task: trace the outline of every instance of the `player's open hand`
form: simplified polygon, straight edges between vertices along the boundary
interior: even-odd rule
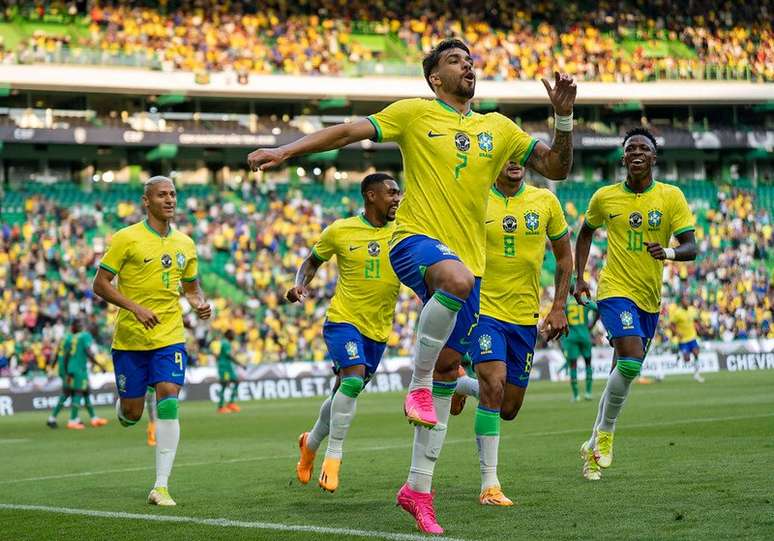
[[[212,314],[212,310],[210,304],[205,302],[199,305],[195,308],[197,315],[199,319],[206,320],[210,318]]]
[[[666,260],[666,253],[663,247],[658,243],[648,242],[643,243],[646,245],[648,253],[656,260]]]
[[[306,287],[302,286],[295,286],[287,291],[286,296],[287,300],[293,303],[297,302],[301,302],[309,295],[309,291]]]
[[[137,305],[133,312],[137,320],[143,325],[146,330],[150,330],[160,323],[159,319],[154,312],[139,305]]]
[[[575,285],[573,295],[578,303],[585,306],[589,301],[591,293],[589,284],[585,280],[581,279],[577,279]]]
[[[568,332],[569,332],[568,323],[564,309],[560,308],[552,308],[552,309],[540,325],[540,331],[543,335],[546,341],[550,341],[560,336],[567,336]]]
[[[248,156],[248,163],[252,171],[265,170],[269,168],[278,166],[285,161],[286,157],[283,151],[279,148],[270,148],[268,149],[258,149],[252,152]]]
[[[572,113],[575,101],[577,89],[576,85],[572,77],[567,74],[557,72],[555,74],[555,85],[552,89],[550,82],[543,77],[541,80],[545,87],[557,115],[567,116]]]

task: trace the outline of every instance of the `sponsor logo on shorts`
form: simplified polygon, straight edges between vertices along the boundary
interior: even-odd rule
[[[517,221],[515,217],[511,215],[508,215],[503,218],[502,225],[504,232],[508,233],[512,233],[516,231],[517,227]]]
[[[126,376],[122,374],[120,374],[117,379],[117,384],[119,393],[125,393],[126,391]]]
[[[479,339],[480,354],[492,354],[492,339],[490,335],[484,333]]]
[[[359,357],[357,345],[354,341],[348,341],[345,345],[345,349],[350,359],[355,359]]]
[[[380,247],[379,243],[375,241],[371,241],[368,245],[368,252],[370,256],[375,257],[380,255]]]
[[[169,254],[165,254],[161,256],[161,261],[163,268],[167,269],[171,267],[172,265],[172,259],[170,255]]]
[[[457,132],[454,139],[456,148],[461,152],[468,152],[470,148],[470,139],[467,134],[461,132]]]
[[[629,330],[633,329],[633,318],[632,314],[628,311],[624,311],[620,313],[620,319],[622,326],[624,330]]]
[[[641,213],[637,211],[630,213],[629,219],[629,223],[632,228],[637,229],[642,225],[643,221],[643,217]]]
[[[441,243],[437,243],[436,247],[442,254],[447,255],[454,255],[454,252],[448,247],[445,244]]]

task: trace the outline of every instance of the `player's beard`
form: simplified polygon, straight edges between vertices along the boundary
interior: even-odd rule
[[[458,83],[453,94],[464,99],[472,99],[475,94],[475,80],[468,86],[466,83],[464,78],[461,78]]]

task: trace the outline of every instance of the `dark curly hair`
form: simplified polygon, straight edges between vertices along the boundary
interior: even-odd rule
[[[631,137],[636,136],[643,136],[650,140],[653,145],[655,151],[657,151],[658,147],[655,136],[647,129],[643,127],[634,127],[626,132],[624,136],[622,146],[625,147],[626,143]]]
[[[466,44],[460,40],[455,38],[447,38],[442,41],[426,55],[422,62],[424,75],[425,79],[432,90],[435,91],[435,90],[429,79],[430,75],[439,63],[441,52],[455,48],[459,48],[470,54],[470,50]]]

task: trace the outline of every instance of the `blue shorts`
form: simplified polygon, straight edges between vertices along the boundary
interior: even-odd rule
[[[179,343],[153,350],[141,351],[112,349],[112,355],[118,393],[121,398],[136,398],[145,396],[148,387],[160,382],[168,382],[183,386],[188,358],[184,343]]]
[[[537,335],[537,325],[519,325],[504,322],[489,316],[481,316],[478,325],[473,329],[470,355],[474,365],[485,362],[498,361],[505,361],[507,370],[506,381],[510,384],[524,388],[528,387]]]
[[[616,338],[628,336],[639,336],[642,340],[644,351],[647,355],[650,343],[655,334],[659,318],[659,313],[650,313],[639,308],[632,300],[622,297],[611,297],[597,302],[600,317],[607,332],[610,341]]]
[[[402,240],[390,250],[389,257],[394,271],[402,283],[413,290],[424,304],[430,299],[431,295],[424,280],[426,269],[436,263],[446,260],[461,261],[458,256],[438,240],[422,235],[413,235]],[[470,347],[470,335],[478,320],[480,301],[480,277],[476,277],[473,289],[458,313],[455,326],[447,342],[446,346],[464,355]]]
[[[341,369],[357,365],[365,365],[365,379],[367,382],[377,369],[386,347],[386,343],[375,341],[363,335],[354,325],[347,323],[336,323],[325,321],[323,329],[323,336],[333,364],[334,373],[338,374]]]
[[[695,350],[699,349],[699,345],[696,339],[679,344],[679,351],[683,353],[690,353]]]

